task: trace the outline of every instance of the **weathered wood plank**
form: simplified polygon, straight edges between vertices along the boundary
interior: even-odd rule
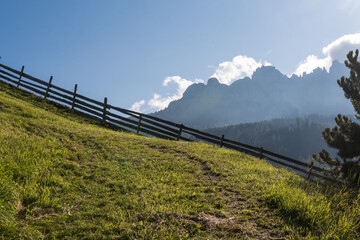
[[[22,73],[22,72],[9,67],[2,64],[0,64],[0,68],[1,67],[5,69],[18,75],[28,79],[36,82],[43,85],[47,86],[48,83],[44,81],[31,76],[25,73]]]
[[[149,115],[143,114],[143,120],[147,119],[151,119],[159,122],[164,123],[171,126],[178,128],[180,127],[180,124],[178,124],[165,120],[155,117]],[[115,110],[131,116],[138,116],[141,114],[139,113],[134,111],[128,110],[121,108],[113,106],[110,108]]]
[[[137,127],[137,125],[135,121],[135,125],[133,125],[117,120],[107,117],[108,123],[114,123],[119,125],[125,127],[132,129],[135,131],[136,131]],[[143,128],[142,131],[142,133],[145,133],[154,136],[159,137],[163,139],[167,139],[172,140],[175,139],[168,136],[161,134],[157,132],[152,131],[146,128]]]
[[[5,69],[18,75],[22,74],[21,73],[20,71],[14,69],[0,63],[0,67],[1,67]]]
[[[104,124],[106,121],[106,117],[107,109],[106,111],[107,107],[107,97],[104,98],[103,114],[103,120]]]
[[[156,132],[151,131],[146,129],[144,129],[141,131],[145,133],[153,136],[156,137],[169,140],[174,140],[174,138],[164,135],[160,134]]]
[[[35,87],[42,90],[46,91],[47,88],[42,86],[40,86],[25,80],[21,80],[21,84],[25,84],[24,83],[33,87]]]
[[[138,121],[138,124],[136,132],[138,135],[141,129],[141,125],[142,115],[140,115],[140,117]]]
[[[147,119],[143,117],[142,116],[142,121],[146,122],[151,124],[162,128],[174,133],[177,133],[178,131],[178,129],[175,129],[167,126],[160,123],[158,123],[154,121]]]
[[[52,75],[49,80],[48,87],[47,85],[45,96],[44,94],[44,99],[46,99],[50,88],[51,86],[52,81],[53,77]]]
[[[74,89],[73,100],[71,109],[74,109],[75,102],[76,98],[77,86],[77,84],[75,84]]]
[[[100,108],[87,103],[78,99],[75,99],[75,103],[74,107],[82,105],[92,110],[99,111],[102,115],[103,113],[103,109]],[[70,105],[72,108],[74,98],[72,97],[74,96],[68,96],[60,93],[51,89],[50,88],[49,92],[56,94],[56,95],[66,99],[70,101],[69,107]]]
[[[223,143],[223,147],[235,150],[240,152],[245,153],[252,156],[256,157],[258,156],[258,152],[244,148],[237,145],[233,145],[225,142]]]
[[[135,125],[139,124],[138,123],[138,122],[132,119],[120,116],[111,112],[109,112],[108,115],[115,118],[119,119],[123,121],[131,123]]]
[[[31,80],[40,84],[47,86],[48,83],[44,81],[31,76],[25,73],[23,73],[22,76],[27,79],[30,80]]]
[[[10,82],[15,84],[15,86],[18,82],[18,81],[11,79],[8,77],[2,74],[0,74],[0,78],[4,81]]]
[[[85,102],[78,99],[75,99],[75,103],[77,103],[83,105],[92,109],[100,112],[103,113],[103,109],[98,107]],[[73,101],[73,98],[72,99]]]
[[[154,126],[142,123],[141,126],[141,130],[142,132],[144,128],[146,128],[150,130],[152,130],[156,132],[162,133],[163,134],[168,135],[175,138],[176,139],[178,137],[177,134],[175,134],[171,132],[169,132],[160,128],[154,127]]]
[[[308,174],[308,171],[297,167],[283,162],[278,160],[276,160],[272,158],[266,157],[266,160],[268,160],[276,163],[293,169],[303,173]],[[342,184],[342,182],[335,179],[334,179],[327,177],[324,175],[312,172],[311,175],[324,180],[338,184]]]
[[[176,140],[179,140],[181,136],[182,132],[182,130],[184,126],[181,124],[179,128],[176,136]]]
[[[86,117],[96,121],[100,123],[101,121],[101,119],[95,116],[89,114],[83,111],[76,109],[75,112],[80,115],[82,115]]]
[[[103,103],[92,99],[79,94],[77,94],[77,98],[83,99],[84,100],[98,105],[102,107],[105,105]]]
[[[54,96],[55,95],[49,95],[48,98],[57,100],[58,101],[64,104],[69,105],[72,103],[62,98]]]
[[[67,90],[62,88],[55,85],[52,85],[52,89],[53,88],[62,92],[68,94],[72,96],[73,94],[73,92]]]
[[[179,124],[172,122],[162,119],[149,115],[145,115],[144,118],[146,118],[154,120],[168,125],[171,126],[178,128],[179,128],[181,124]]]
[[[186,130],[188,132],[192,132],[205,136],[209,138],[212,138],[216,140],[221,141],[221,138],[215,135],[204,132],[196,129],[185,126],[183,126],[183,130]]]
[[[221,140],[220,147],[223,147],[224,139],[224,135],[222,135]]]
[[[137,126],[135,125],[129,124],[129,123],[114,119],[110,117],[107,117],[108,123],[114,123],[119,125],[125,127],[135,130],[136,130]]]
[[[75,107],[85,111],[92,114],[102,118],[103,116],[103,114],[99,113],[88,108],[77,104],[75,104]],[[70,104],[68,105],[71,105],[71,101]]]
[[[307,170],[303,169],[293,165],[287,163],[282,161],[278,160],[268,157],[265,158],[265,159],[278,164],[283,166],[288,167],[292,169],[296,170],[303,173],[307,173]]]
[[[221,143],[220,142],[214,139],[210,138],[207,137],[196,133],[191,131],[185,130],[184,130],[185,128],[182,129],[183,132],[191,135],[199,139],[201,139],[211,143],[217,144]]]
[[[255,151],[260,152],[260,148],[256,147],[246,144],[235,141],[234,141],[224,138],[224,144],[225,142],[228,143],[235,145],[239,145],[239,146],[247,148]]]
[[[22,66],[22,67],[19,78],[18,79],[17,89],[19,87],[22,77],[24,74],[24,66]]]
[[[45,93],[45,92],[39,90],[23,83],[23,81],[18,85],[22,87],[30,90],[43,96]]]
[[[138,119],[140,115],[140,113],[137,113],[135,114],[130,111],[127,111],[124,109],[110,105],[109,106],[110,108],[117,111],[122,113],[133,117]]]
[[[276,157],[289,162],[294,163],[298,165],[303,166],[308,168],[312,167],[313,170],[320,171],[321,173],[322,169],[316,166],[311,166],[311,164],[302,162],[298,160],[293,159],[279,154],[275,153],[272,152],[264,149],[263,152],[263,154],[265,154],[269,155],[273,157]]]
[[[53,89],[49,89],[49,93],[52,93],[65,99],[70,101],[70,102],[72,101],[72,97],[58,92],[54,90],[55,88]],[[71,104],[70,105],[71,107]]]
[[[141,131],[145,128],[162,133],[173,137],[177,137],[176,136],[174,133],[166,131],[166,130],[159,128],[157,128],[153,126],[143,123],[141,125]],[[133,120],[128,118],[117,115],[113,113],[109,112],[108,115],[115,118],[120,119],[125,122],[127,122],[132,124],[137,127],[133,129],[136,131],[137,131],[138,127],[138,121]]]
[[[9,77],[11,77],[18,80],[18,76],[13,75],[7,72],[0,69],[0,73],[1,73],[8,76]]]

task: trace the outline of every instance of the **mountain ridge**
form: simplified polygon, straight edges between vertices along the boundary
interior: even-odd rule
[[[243,78],[235,81],[230,85],[222,84],[215,78],[210,78],[206,84],[200,83],[192,84],[184,93],[181,99],[171,102],[168,107],[163,110],[151,114],[157,117],[203,129],[205,128],[218,127],[235,124],[268,120],[275,118],[297,117],[310,114],[333,115],[340,113],[347,114],[351,114],[352,110],[350,102],[345,98],[341,89],[337,84],[337,79],[344,75],[348,75],[348,71],[344,64],[334,61],[328,73],[325,69],[317,68],[311,73],[307,74],[305,73],[301,76],[293,75],[289,77],[283,74],[273,66],[263,66],[255,70],[252,76]]]

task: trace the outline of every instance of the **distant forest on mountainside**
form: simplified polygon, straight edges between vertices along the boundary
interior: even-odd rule
[[[329,148],[323,140],[321,133],[327,127],[331,127],[335,125],[334,116],[328,116],[310,115],[305,117],[289,118],[268,120],[254,123],[249,123],[234,125],[218,128],[213,128],[205,130],[207,132],[218,136],[225,135],[225,138],[237,141],[269,150],[286,156],[305,161],[314,153],[318,153],[320,150],[325,149],[329,151],[332,155],[336,155],[334,149]]]

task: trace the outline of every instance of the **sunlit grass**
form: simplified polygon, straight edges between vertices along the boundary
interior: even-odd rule
[[[228,150],[201,143],[176,142],[142,137],[135,134],[109,130],[77,115],[66,108],[59,108],[38,98],[1,84],[0,103],[0,239],[83,239],[189,239],[269,239],[273,238],[336,239],[359,239],[360,199],[358,193],[328,188],[307,181],[298,176],[283,169],[277,169],[261,160]]]

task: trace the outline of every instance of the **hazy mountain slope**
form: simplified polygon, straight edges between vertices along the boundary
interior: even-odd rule
[[[337,84],[337,79],[344,75],[348,75],[348,71],[344,65],[334,61],[329,73],[324,69],[316,69],[313,73],[305,75],[301,77],[296,76],[288,77],[279,72],[277,69],[271,66],[263,66],[255,71],[251,79],[247,77],[234,82],[229,86],[220,83],[215,79],[209,79],[207,85],[201,84],[192,84],[185,92],[182,99],[171,102],[167,108],[152,115],[177,122],[204,129],[204,128],[224,126],[232,124],[261,121],[277,118],[303,116],[304,115],[315,113],[323,115],[334,115],[340,113],[347,114],[352,113],[352,108],[350,103],[345,98],[341,89]]]

